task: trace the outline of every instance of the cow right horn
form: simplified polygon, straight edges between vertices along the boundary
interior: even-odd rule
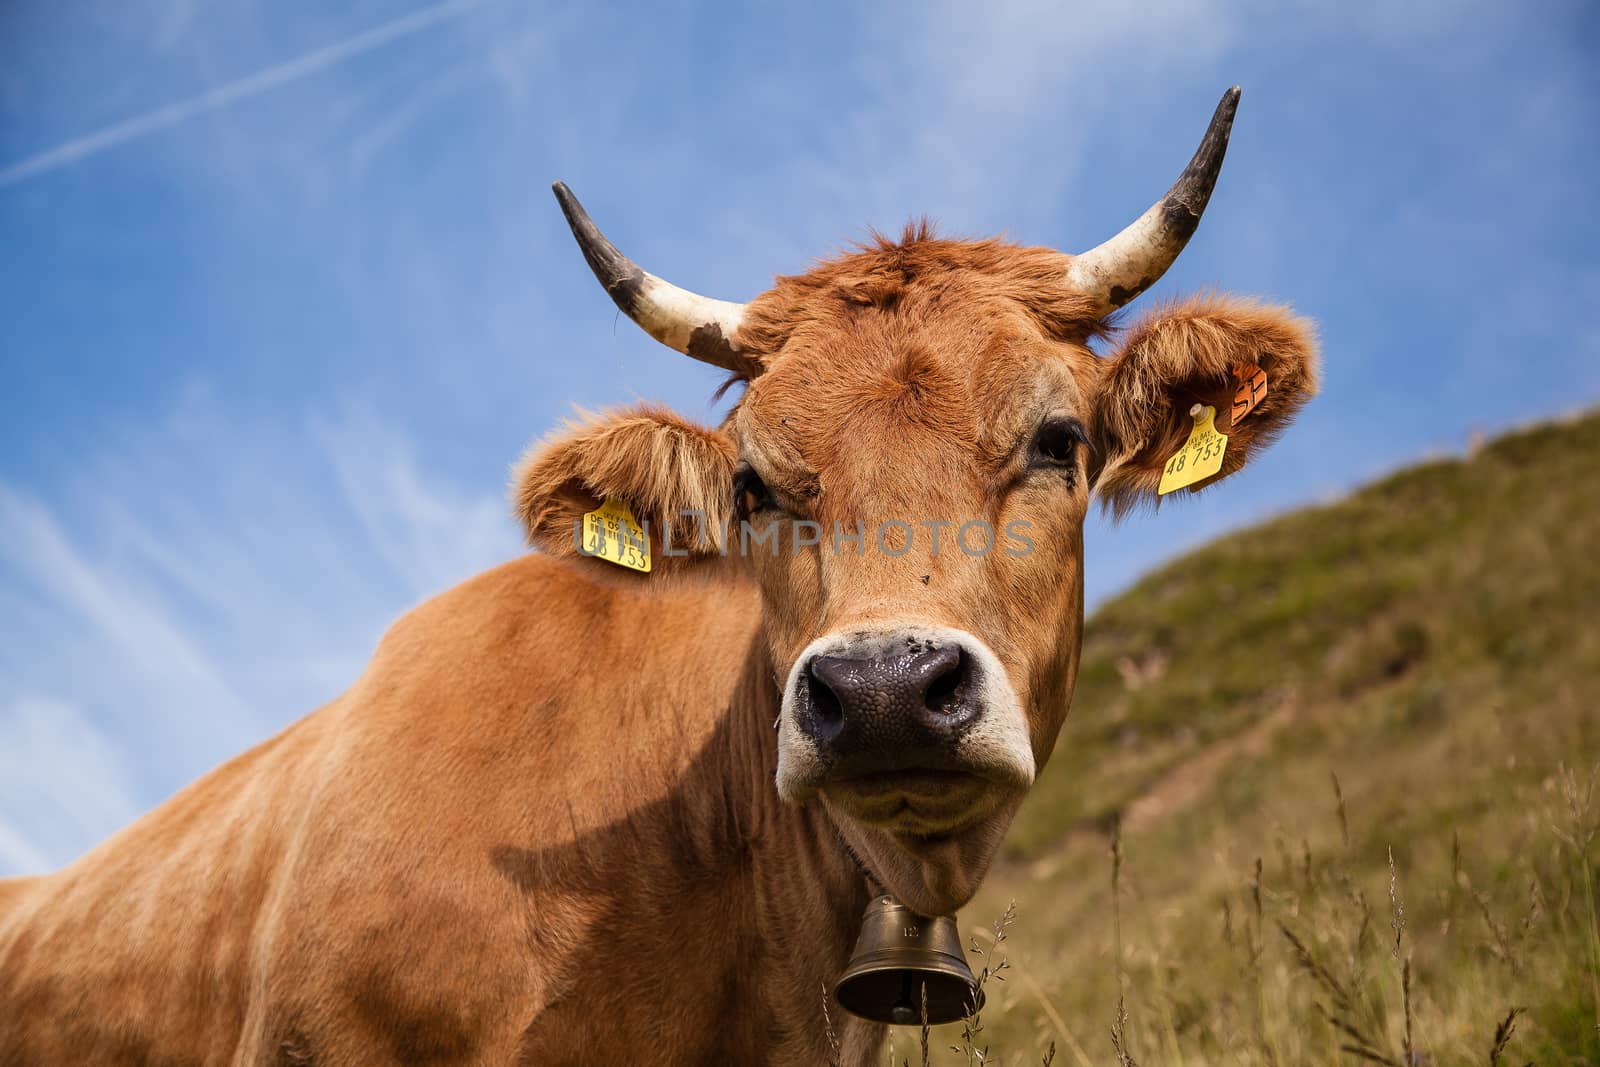
[[[1096,247],[1071,258],[1065,277],[1070,288],[1095,301],[1102,316],[1120,308],[1155,283],[1174,262],[1193,234],[1208,203],[1223,162],[1241,90],[1237,85],[1225,92],[1191,161],[1166,194],[1125,229]]]
[[[566,185],[558,180],[552,188],[587,263],[618,308],[658,341],[696,359],[748,377],[760,369],[758,362],[740,350],[735,339],[746,305],[700,296],[644,271],[604,236]]]

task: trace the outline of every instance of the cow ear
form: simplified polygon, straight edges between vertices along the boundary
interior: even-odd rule
[[[1205,295],[1157,309],[1132,326],[1104,369],[1095,407],[1094,428],[1096,452],[1092,483],[1103,504],[1118,517],[1140,504],[1154,502],[1165,466],[1187,443],[1195,424],[1190,411],[1197,403],[1215,408],[1214,427],[1228,438],[1220,471],[1189,486],[1197,491],[1238,470],[1283,431],[1317,388],[1318,352],[1313,324],[1284,308],[1235,297]]]
[[[625,504],[650,539],[651,576],[680,570],[687,563],[720,553],[731,518],[735,448],[725,434],[689,422],[662,408],[643,405],[596,415],[584,415],[532,446],[514,469],[512,491],[515,511],[524,524],[529,543],[555,556],[583,557],[581,532],[583,517],[611,500]],[[588,565],[624,573],[632,573],[598,560],[585,560]]]

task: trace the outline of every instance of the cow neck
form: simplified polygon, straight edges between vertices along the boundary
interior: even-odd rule
[[[751,641],[727,716],[730,758],[729,779],[748,813],[747,825],[755,830],[750,845],[757,855],[751,870],[759,881],[766,874],[778,884],[756,887],[771,899],[803,891],[839,919],[845,952],[854,936],[861,911],[874,892],[881,892],[864,864],[850,849],[817,798],[801,806],[780,800],[775,783],[777,763],[777,724],[782,693],[772,671],[765,637],[758,632]],[[772,863],[759,862],[769,852]]]

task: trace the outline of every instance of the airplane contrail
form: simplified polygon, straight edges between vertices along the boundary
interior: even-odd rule
[[[317,50],[199,94],[71,140],[0,169],[0,190],[127,142],[269,90],[421,30],[481,5],[484,0],[446,0]]]

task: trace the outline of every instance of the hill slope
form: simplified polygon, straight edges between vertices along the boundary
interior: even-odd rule
[[[1509,434],[1465,457],[1417,465],[1329,506],[1303,510],[1229,537],[1156,571],[1089,620],[1075,708],[983,894],[962,916],[963,930],[984,926],[1016,899],[1007,984],[991,988],[983,1036],[1007,1062],[1032,1062],[1054,1040],[1058,1063],[1117,1063],[1107,1034],[1121,985],[1127,993],[1129,1053],[1146,1063],[1350,1063],[1352,1044],[1395,1063],[1488,1063],[1496,1026],[1512,1006],[1525,1006],[1504,1062],[1600,1063],[1600,942],[1595,915],[1600,738],[1600,414]],[[1407,1052],[1402,959],[1412,957],[1412,1038]],[[1116,893],[1109,842],[1121,825]],[[1335,1028],[1315,1004],[1350,1028]]]

